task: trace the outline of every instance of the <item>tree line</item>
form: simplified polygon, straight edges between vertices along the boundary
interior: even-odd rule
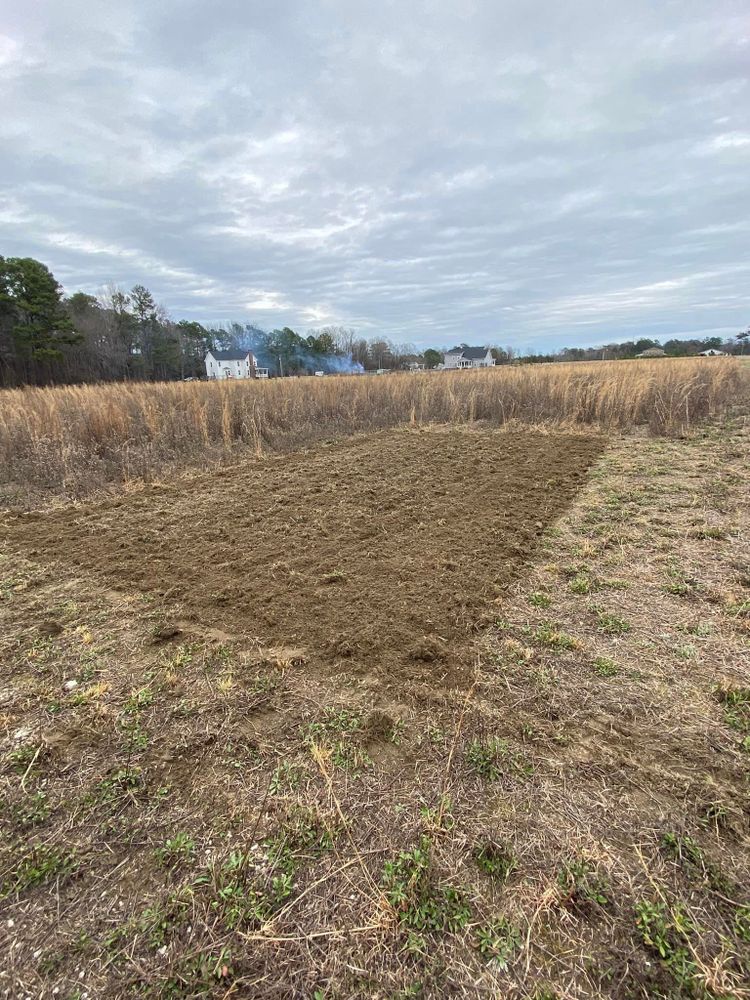
[[[413,345],[395,343],[384,337],[364,338],[349,328],[330,326],[301,335],[288,327],[266,331],[251,324],[232,323],[210,328],[191,320],[174,321],[146,287],[138,283],[127,292],[113,285],[98,298],[80,291],[66,297],[50,269],[34,258],[0,258],[0,386],[124,380],[170,380],[205,377],[205,355],[209,350],[252,349],[260,366],[267,367],[272,375],[301,375],[315,371],[336,372],[400,369],[415,361],[431,369],[443,362],[443,352],[433,347],[418,353]],[[663,344],[647,339],[595,348],[567,348],[554,354],[526,355],[522,360],[530,362],[629,358],[654,345],[662,347],[668,355],[683,356],[713,347],[735,354],[748,350],[749,330],[728,341],[715,337],[698,340],[670,340]],[[519,361],[513,348],[492,348],[497,364]]]

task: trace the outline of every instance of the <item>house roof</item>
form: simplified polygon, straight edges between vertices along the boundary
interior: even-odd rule
[[[452,355],[459,355],[468,360],[477,360],[485,358],[489,350],[487,347],[481,347],[459,346],[445,353]]]
[[[247,350],[231,349],[225,351],[213,350],[209,352],[215,360],[222,361],[236,361],[245,360],[251,352]]]

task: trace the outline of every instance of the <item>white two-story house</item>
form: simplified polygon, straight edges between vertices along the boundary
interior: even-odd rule
[[[466,369],[491,367],[496,364],[489,347],[473,347],[462,345],[444,353],[444,369]]]
[[[214,350],[207,353],[205,359],[206,370],[208,378],[217,380],[230,379],[244,379],[256,377],[256,360],[252,352],[240,349],[223,350]]]

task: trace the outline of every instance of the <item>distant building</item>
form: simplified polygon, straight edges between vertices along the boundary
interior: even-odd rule
[[[489,347],[473,347],[462,345],[447,352],[444,357],[444,369],[466,369],[491,367],[496,364]]]
[[[213,380],[236,379],[245,379],[257,377],[263,377],[259,372],[264,371],[267,378],[267,370],[257,369],[256,360],[252,352],[238,349],[224,351],[214,350],[207,353],[205,359],[206,370],[208,378]]]
[[[636,355],[636,358],[641,358],[650,359],[666,357],[666,352],[660,348],[649,348]]]
[[[711,348],[706,350],[699,353],[699,356],[707,357],[711,357],[726,356],[725,352],[720,350]]]

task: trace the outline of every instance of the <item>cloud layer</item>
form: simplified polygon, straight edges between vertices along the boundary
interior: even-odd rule
[[[174,315],[211,322],[234,318],[267,326],[339,324],[425,346],[462,339],[538,349],[644,335],[734,333],[750,322],[750,20],[746,0],[631,1],[465,0],[355,4],[342,0],[277,0],[272,6],[234,0],[38,3],[12,6],[0,19],[0,253],[44,259],[68,291],[145,282]]]

